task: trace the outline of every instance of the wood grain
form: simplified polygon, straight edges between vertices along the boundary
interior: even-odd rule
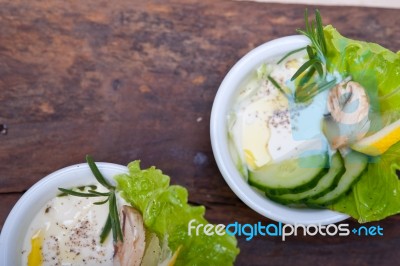
[[[254,47],[278,37],[295,34],[295,29],[302,27],[304,6],[209,0],[203,1],[100,1],[89,0],[85,1],[0,1],[0,124],[7,125],[7,134],[0,134],[0,181],[1,205],[0,227],[20,194],[49,173],[68,165],[83,162],[85,154],[92,154],[96,160],[124,164],[140,158],[144,167],[155,165],[172,177],[172,182],[188,187],[191,202],[208,206],[207,218],[216,223],[230,223],[236,221],[244,223],[270,222],[245,206],[232,192],[221,177],[212,154],[209,137],[209,120],[212,103],[220,83],[224,76],[237,60]],[[385,236],[372,238],[364,237],[296,237],[284,242],[278,239],[259,238],[249,241],[239,237],[241,251],[236,265],[280,265],[289,264],[306,265],[311,263],[330,265],[352,265],[393,264],[399,255],[400,233],[398,229],[399,215],[379,223],[384,227]],[[325,24],[334,24],[344,36],[378,43],[392,50],[400,50],[399,10],[346,7],[320,7]]]

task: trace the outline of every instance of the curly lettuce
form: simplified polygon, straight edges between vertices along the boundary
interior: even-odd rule
[[[133,161],[128,166],[129,172],[115,177],[117,184],[117,189],[121,191],[121,195],[125,200],[142,213],[145,226],[153,232],[157,234],[160,239],[168,241],[168,246],[173,251],[180,249],[175,265],[232,265],[239,251],[236,238],[227,234],[221,236],[216,234],[209,236],[204,234],[203,230],[199,230],[200,235],[196,235],[194,231],[189,235],[188,228],[188,224],[191,220],[195,220],[192,225],[201,224],[205,225],[209,224],[204,217],[205,210],[204,206],[192,206],[188,204],[188,192],[184,187],[176,185],[169,185],[170,178],[154,167],[143,169],[140,168],[140,161]]]
[[[362,175],[360,179],[352,188],[350,193],[331,206],[331,209],[348,214],[359,221],[361,223],[380,220],[392,215],[400,213],[400,182],[396,171],[400,170],[400,142],[393,146],[379,158],[379,162],[375,163],[370,163],[366,172]]]
[[[325,27],[324,31],[327,47],[327,70],[332,73],[336,71],[343,77],[351,76],[353,80],[360,83],[366,90],[369,96],[373,110],[383,116],[388,113],[400,114],[400,54],[391,51],[377,44],[351,40],[340,35],[331,25]],[[349,194],[343,197],[337,202],[328,208],[348,214],[360,222],[367,222],[380,220],[400,212],[400,182],[397,174],[400,168],[400,143],[397,143],[379,158],[375,158],[368,166],[367,170],[352,188]]]
[[[400,111],[400,54],[397,54],[377,44],[353,40],[343,37],[337,30],[330,25],[327,25],[324,30],[327,48],[326,58],[328,71],[332,73],[336,71],[343,77],[351,76],[353,80],[361,84],[366,90],[372,100],[373,107],[383,113],[389,111]]]

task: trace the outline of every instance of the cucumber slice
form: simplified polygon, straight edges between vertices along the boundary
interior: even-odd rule
[[[320,197],[325,194],[332,190],[337,186],[338,182],[345,171],[344,163],[340,155],[337,151],[332,157],[331,166],[329,170],[318,182],[316,186],[306,191],[298,193],[292,193],[274,196],[268,195],[271,199],[284,204],[301,203],[305,202],[307,199]]]
[[[354,184],[367,168],[368,162],[368,158],[366,155],[359,153],[355,151],[352,151],[344,157],[345,172],[340,179],[337,185],[333,190],[326,194],[318,198],[314,199],[309,199],[306,203],[310,205],[315,205],[322,206],[334,203],[337,200],[343,195],[350,190],[351,186]]]
[[[301,192],[305,191],[315,186],[319,180],[328,170],[327,166],[328,160],[328,155],[325,153],[321,154],[311,155],[292,159],[288,159],[278,163],[267,164],[261,168],[254,171],[249,171],[249,184],[262,190],[270,195],[276,195]]]

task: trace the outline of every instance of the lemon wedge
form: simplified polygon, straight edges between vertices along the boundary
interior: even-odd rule
[[[385,127],[379,131],[374,134],[364,138],[354,143],[351,147],[352,149],[368,155],[375,156],[380,155],[387,151],[391,146],[400,141],[400,120],[397,121]]]

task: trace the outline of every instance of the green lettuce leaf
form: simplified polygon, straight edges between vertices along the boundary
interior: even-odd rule
[[[215,234],[211,236],[205,235],[203,230],[199,230],[200,234],[196,235],[194,229],[190,236],[188,230],[188,225],[191,220],[196,220],[191,224],[209,224],[204,217],[205,209],[203,206],[192,206],[188,204],[188,192],[184,187],[175,185],[169,185],[170,178],[154,167],[141,170],[139,161],[135,161],[128,165],[129,173],[116,176],[117,188],[125,200],[142,213],[144,222],[147,228],[156,233],[161,240],[166,239],[171,250],[176,251],[180,246],[181,248],[175,265],[232,265],[239,251],[237,247],[237,242],[235,238],[226,234],[222,236]]]
[[[344,77],[351,76],[354,81],[358,82],[366,89],[369,96],[372,101],[373,107],[381,112],[392,111],[400,111],[400,55],[393,52],[377,44],[353,40],[346,38],[341,35],[330,24],[324,28],[327,47],[327,68],[329,72],[333,73],[337,71]]]
[[[396,172],[400,169],[400,142],[394,145],[378,159],[378,162],[369,163],[367,171],[362,175],[360,179],[352,188],[351,192],[330,207],[331,209],[348,214],[359,221],[361,223],[380,220],[395,214],[400,213],[400,182]]]
[[[383,117],[388,113],[397,118],[400,111],[400,54],[391,51],[376,44],[352,40],[342,36],[330,25],[324,28],[327,47],[327,68],[330,73],[338,72],[343,77],[351,76],[353,80],[359,82],[366,90],[371,102],[372,110]],[[397,143],[379,158],[369,164],[367,170],[353,187],[350,193],[331,206],[330,209],[348,214],[360,222],[376,221],[395,214],[400,213],[400,182],[395,171],[400,170],[400,143]]]

